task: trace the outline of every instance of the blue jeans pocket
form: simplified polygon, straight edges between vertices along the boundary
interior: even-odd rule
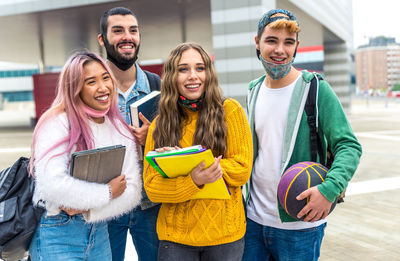
[[[300,229],[302,230],[297,230],[297,232],[302,233],[307,233],[316,231],[320,228],[318,227],[310,227],[312,228]]]
[[[326,227],[326,223],[324,223],[318,226],[304,229],[298,230],[297,231],[297,232],[304,233],[313,233],[318,231],[318,233],[324,233],[325,227]]]
[[[55,227],[68,225],[71,220],[71,216],[61,213],[57,215],[47,216],[45,214],[42,218],[42,220],[40,226],[43,227]]]
[[[324,233],[325,224],[322,224],[322,225],[315,227],[308,228],[304,229],[291,231],[286,231],[282,236],[281,234],[281,238],[285,238],[290,242],[303,242],[304,244],[307,242],[311,243],[312,242],[319,241],[323,241],[322,240]]]

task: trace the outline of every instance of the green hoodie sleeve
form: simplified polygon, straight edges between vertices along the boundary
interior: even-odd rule
[[[318,98],[319,128],[323,133],[335,156],[332,166],[327,174],[325,181],[318,186],[319,191],[330,201],[332,202],[344,191],[355,172],[359,163],[362,152],[361,146],[357,140],[347,119],[339,100],[327,82],[322,80],[319,87]]]

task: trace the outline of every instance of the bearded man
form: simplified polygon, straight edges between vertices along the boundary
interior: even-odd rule
[[[130,104],[140,99],[152,91],[160,89],[160,78],[155,74],[142,70],[137,63],[141,37],[138,22],[136,17],[132,11],[123,7],[117,7],[109,10],[101,17],[100,24],[100,33],[98,36],[98,41],[101,46],[105,47],[107,54],[107,62],[115,77],[118,90],[118,104],[122,115],[128,124],[131,124],[130,113]],[[156,230],[156,223],[160,204],[155,204],[149,200],[144,189],[142,187],[142,200],[140,205],[128,213],[116,219],[109,222],[108,227],[111,248],[112,250],[112,260],[117,261],[123,261],[125,252],[127,231],[129,230],[137,252],[139,261],[144,260],[157,260],[159,242]],[[144,145],[146,140],[148,129],[150,123],[143,115],[139,114],[140,119],[144,122],[140,128],[132,128],[135,136],[140,145]]]

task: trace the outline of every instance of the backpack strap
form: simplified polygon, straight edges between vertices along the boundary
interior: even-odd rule
[[[322,146],[321,141],[318,134],[318,117],[316,113],[317,107],[317,97],[319,85],[319,82],[322,78],[314,73],[314,76],[310,83],[310,86],[305,106],[305,111],[307,116],[307,120],[310,130],[310,139],[311,157],[311,161],[317,162],[317,152],[318,154],[322,165],[326,165],[325,164],[322,152]]]
[[[322,144],[321,140],[319,136],[317,124],[318,122],[318,112],[316,116],[315,110],[318,110],[317,101],[317,97],[319,85],[319,81],[323,79],[321,76],[314,74],[315,77],[311,80],[310,87],[305,106],[305,111],[307,116],[307,120],[310,128],[310,139],[311,157],[311,161],[316,162],[317,158],[317,152],[319,155],[320,163],[330,169],[334,159],[334,155],[331,148],[329,143],[327,149],[327,162],[324,161],[322,150]],[[341,203],[344,202],[345,193],[345,189],[337,198],[337,203]]]
[[[160,90],[160,86],[161,82],[160,78],[157,74],[144,70],[143,70],[146,75],[149,82],[150,87],[150,91],[158,91]]]

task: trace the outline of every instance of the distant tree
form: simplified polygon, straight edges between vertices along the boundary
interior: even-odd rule
[[[396,83],[396,85],[395,83],[392,89],[392,91],[400,91],[400,83]]]

